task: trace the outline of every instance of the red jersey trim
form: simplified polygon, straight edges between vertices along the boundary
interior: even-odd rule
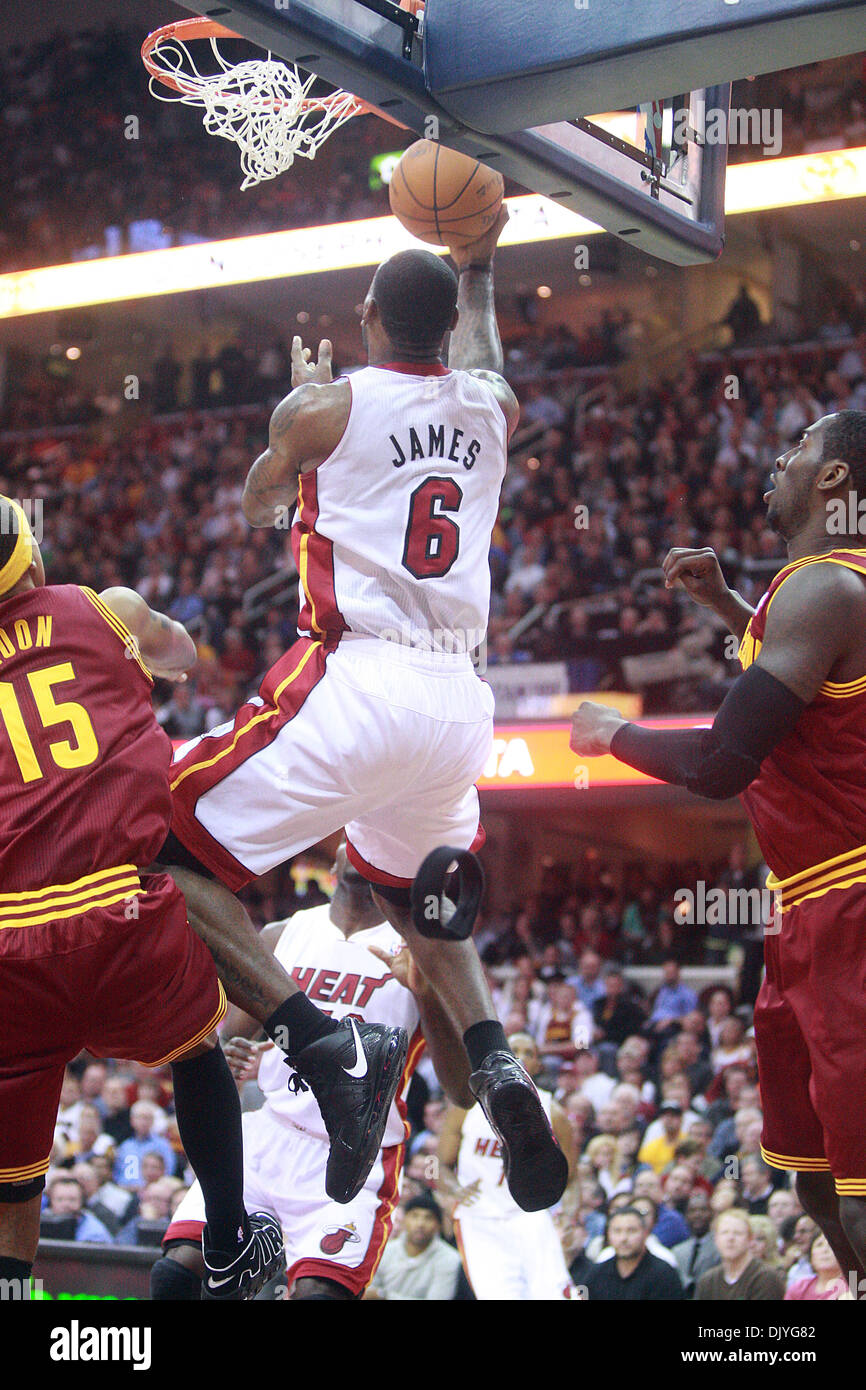
[[[370,864],[359,852],[347,837],[346,842],[347,857],[356,869],[374,884],[379,883],[386,886],[402,888],[411,888],[414,879],[397,876]],[[472,853],[478,850],[486,843],[486,832],[479,821],[478,828],[469,849]]]
[[[292,547],[305,599],[298,621],[299,631],[319,638],[334,637],[347,630],[347,625],[338,607],[334,571],[333,542],[315,531],[319,513],[317,482],[316,473],[308,473],[299,479],[297,516],[292,534]]]
[[[424,376],[442,376],[452,374],[452,369],[439,362],[423,363],[391,362],[368,364],[376,369],[392,371],[407,375]]]
[[[293,719],[324,674],[327,657],[337,646],[303,638],[294,644],[265,676],[260,688],[263,706],[246,705],[237,713],[233,727],[218,737],[203,735],[184,758],[172,767],[172,829],[184,845],[190,850],[229,888],[236,891],[256,876],[215,840],[196,818],[195,809],[199,797],[228,776],[249,758],[272,742],[284,726]]]
[[[174,1240],[188,1240],[200,1247],[202,1233],[206,1223],[202,1221],[183,1220],[181,1221],[174,1221],[168,1226],[161,1243],[163,1247]]]
[[[368,863],[347,838],[346,843],[347,856],[352,865],[371,882],[393,887],[411,888],[413,878],[405,878],[391,874]]]

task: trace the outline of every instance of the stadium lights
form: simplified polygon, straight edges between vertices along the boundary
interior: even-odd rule
[[[375,265],[400,249],[419,244],[392,216],[157,250],[0,275],[0,320],[26,315]],[[731,165],[727,173],[726,216],[866,196],[866,147]],[[568,237],[593,235],[602,229],[559,204],[536,194],[508,199],[510,219],[501,239],[501,246],[525,245]]]

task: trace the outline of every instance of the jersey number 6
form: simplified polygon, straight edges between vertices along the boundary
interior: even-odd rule
[[[459,555],[459,526],[445,513],[458,511],[464,494],[452,478],[432,476],[428,478],[415,489],[410,498],[409,516],[404,542],[402,565],[417,579],[440,578],[447,574]]]

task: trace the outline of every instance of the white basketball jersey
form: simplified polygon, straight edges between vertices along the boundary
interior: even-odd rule
[[[463,1123],[456,1170],[458,1181],[462,1187],[469,1187],[479,1181],[478,1197],[466,1210],[467,1214],[479,1217],[501,1218],[506,1215],[525,1215],[511,1196],[505,1179],[501,1146],[481,1107],[478,1103],[468,1111]],[[552,1094],[543,1090],[538,1091],[546,1116],[550,1119]],[[462,1209],[458,1207],[458,1214],[463,1215]]]
[[[394,955],[403,943],[401,937],[386,923],[353,934],[348,940],[331,921],[329,904],[297,913],[287,921],[276,947],[275,956],[310,999],[325,1013],[337,1020],[350,1016],[358,1020],[406,1028],[410,1041],[403,1081],[390,1111],[383,1140],[385,1146],[403,1143],[409,1132],[405,1116],[405,1093],[424,1046],[417,1006],[412,994],[395,979],[385,964],[366,949],[368,943]],[[325,1140],[328,1135],[317,1103],[310,1090],[294,1092],[287,1087],[290,1073],[281,1050],[273,1047],[262,1055],[258,1080],[268,1108],[282,1120]]]
[[[399,365],[366,367],[348,377],[352,394],[349,421],[338,447],[319,467],[301,475],[292,542],[300,577],[300,634],[327,638],[348,630],[432,651],[469,652],[481,644],[487,629],[490,595],[489,547],[507,462],[507,428],[504,414],[488,383],[464,371]]]

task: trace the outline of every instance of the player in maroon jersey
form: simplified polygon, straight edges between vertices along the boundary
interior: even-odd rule
[[[38,1243],[40,1209],[65,1065],[85,1047],[96,1055],[125,1057],[153,1066],[171,1063],[181,1141],[206,1193],[207,1225],[203,1246],[207,1273],[202,1297],[246,1299],[285,1266],[282,1233],[272,1216],[244,1212],[241,1126],[237,1093],[214,1031],[227,1006],[212,958],[188,924],[184,900],[169,876],[142,873],[164,840],[171,814],[168,772],[172,747],[152,714],[152,673],[178,680],[195,659],[195,646],[182,626],[155,613],[132,591],[110,589],[103,600],[86,587],[47,586],[40,554],[21,507],[0,497],[0,884],[0,1278],[20,1290],[30,1274]]]
[[[583,757],[610,753],[645,773],[716,799],[741,794],[766,861],[777,907],[765,943],[766,974],[754,1012],[764,1123],[761,1152],[768,1165],[796,1172],[797,1191],[805,1210],[817,1221],[852,1283],[866,1274],[866,558],[858,499],[866,495],[866,411],[845,410],[818,420],[775,464],[772,487],[766,495],[768,521],[787,543],[788,560],[754,610],[727,587],[713,551],[674,549],[664,561],[667,588],[680,583],[697,602],[713,609],[739,638],[743,673],[733,684],[708,731],[649,731],[628,723],[614,710],[584,702],[574,716],[570,747]]]

